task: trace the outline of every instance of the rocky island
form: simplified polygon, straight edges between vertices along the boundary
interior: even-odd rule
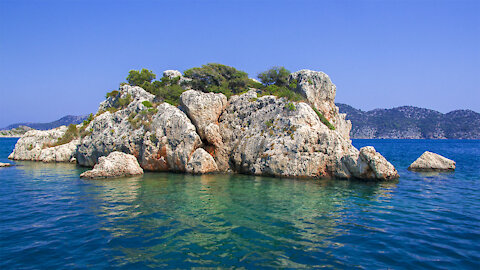
[[[303,69],[292,74],[283,68],[274,68],[259,75],[262,83],[248,78],[247,74],[230,67],[218,64],[208,64],[201,67],[189,69],[182,74],[178,71],[165,71],[161,80],[155,80],[156,76],[148,70],[131,71],[127,79],[118,89],[108,93],[95,115],[91,115],[82,124],[42,131],[28,131],[17,143],[9,159],[51,162],[75,162],[82,166],[92,167],[106,161],[102,158],[116,152],[133,155],[142,169],[148,171],[164,171],[194,173],[237,173],[286,177],[327,178],[356,178],[372,180],[391,180],[399,177],[395,168],[371,146],[358,150],[352,144],[349,136],[351,125],[335,104],[336,87],[325,73]]]

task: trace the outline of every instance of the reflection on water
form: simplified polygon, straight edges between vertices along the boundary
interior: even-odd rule
[[[457,142],[439,141],[399,141],[379,140],[373,146],[397,167],[401,176],[400,181],[383,183],[352,181],[283,179],[236,175],[211,175],[197,176],[162,173],[149,173],[139,177],[98,180],[83,180],[78,176],[87,169],[70,164],[49,164],[29,162],[16,162],[21,166],[0,169],[0,269],[114,268],[190,268],[194,267],[243,268],[383,268],[415,268],[479,269],[480,255],[479,233],[480,216],[479,185],[480,165],[480,141]],[[457,160],[457,172],[428,175],[406,171],[407,166],[426,150],[431,150]],[[0,155],[7,156],[13,148],[15,140],[0,140]],[[360,141],[364,145],[373,141]]]
[[[267,267],[300,267],[304,258],[297,260],[286,255],[284,251],[292,249],[316,252],[343,244],[335,241],[335,237],[348,233],[348,229],[337,227],[350,219],[346,211],[354,207],[358,211],[369,211],[372,201],[382,202],[392,198],[396,183],[365,183],[346,181],[324,180],[320,181],[308,180],[279,179],[237,175],[209,175],[197,176],[178,174],[160,174],[148,173],[142,177],[125,178],[91,181],[83,190],[85,196],[92,196],[91,200],[98,203],[91,209],[96,215],[104,219],[101,229],[110,233],[112,237],[110,242],[120,254],[115,257],[120,264],[127,263],[131,264],[148,261],[152,267],[171,266],[206,265],[215,261],[217,256],[233,264],[241,262],[245,266],[261,265]],[[332,255],[324,254],[326,262],[333,259]]]

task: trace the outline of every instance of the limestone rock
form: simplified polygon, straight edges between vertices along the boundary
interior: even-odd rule
[[[149,121],[150,115],[146,114],[151,108],[147,107],[142,103],[146,101],[153,102],[155,96],[138,87],[134,87],[127,85],[123,85],[119,90],[118,96],[110,97],[100,104],[97,115],[86,128],[89,134],[82,139],[77,149],[77,159],[79,164],[83,166],[92,166],[98,162],[98,158],[102,156],[106,156],[112,152],[119,151],[139,157],[146,128],[142,123]],[[106,111],[115,107],[119,99],[125,99],[130,97],[130,101],[125,107],[113,112]]]
[[[310,106],[303,102],[294,102],[295,110],[290,110],[286,105],[291,102],[285,99],[272,96],[264,96],[257,99],[257,93],[253,90],[239,96],[233,96],[224,112],[221,116],[219,126],[223,142],[223,146],[215,152],[215,159],[220,171],[233,171],[250,174],[289,177],[338,177],[342,178],[361,177],[368,170],[378,173],[374,176],[381,180],[386,180],[396,176],[393,166],[389,167],[375,155],[366,162],[359,151],[351,145],[350,141],[337,132],[331,130],[323,124]]]
[[[9,156],[9,159],[18,160],[40,161],[47,162],[69,162],[74,157],[79,140],[74,140],[69,143],[53,147],[50,145],[54,145],[65,133],[68,127],[63,126],[50,130],[42,131],[44,130],[33,130],[26,132],[17,142],[13,151]]]
[[[184,89],[189,87],[188,86],[187,83],[191,81],[191,79],[189,78],[184,77],[180,71],[176,70],[165,70],[163,73],[163,77],[166,77],[170,79],[179,78],[178,82]]]
[[[338,108],[335,104],[334,101],[336,94],[336,86],[331,81],[328,75],[322,72],[308,70],[304,69],[291,74],[289,78],[290,83],[296,81],[297,85],[296,91],[306,97],[309,103],[316,107],[325,117],[328,120],[333,124],[337,132],[341,134],[344,138],[349,139],[349,134],[352,126],[350,121],[346,119],[346,114],[340,114]]]
[[[0,161],[0,167],[9,167],[13,165],[9,163],[1,163]]]
[[[0,130],[0,137],[9,137],[14,138],[21,137],[28,131],[32,130],[32,128],[23,125],[9,130]]]
[[[221,136],[217,132],[217,128],[209,125],[214,124],[215,126],[218,122],[218,118],[225,108],[227,104],[227,99],[225,95],[221,94],[209,93],[193,90],[189,90],[182,93],[180,97],[180,104],[196,127],[197,131],[201,138],[208,141],[213,144],[216,143],[221,143],[217,141]]]
[[[79,176],[83,178],[88,178],[92,179],[101,178],[122,177],[127,176],[140,175],[144,173],[138,162],[135,156],[127,154],[120,152],[112,152],[106,157],[99,157],[99,163],[95,165],[93,169],[85,172]]]
[[[437,154],[432,152],[426,151],[416,160],[408,167],[409,170],[416,171],[454,171],[456,167],[455,161],[449,159]]]
[[[193,154],[189,162],[188,163],[186,168],[187,172],[197,174],[201,174],[214,172],[218,171],[218,168],[216,164],[214,159],[208,152],[201,148],[198,148]]]
[[[367,146],[360,149],[360,155],[365,161],[369,166],[373,174],[369,175],[370,170],[366,170],[360,174],[361,178],[369,179],[382,180],[390,180],[399,178],[398,172],[391,163],[386,160],[381,154],[376,151],[374,147],[370,146]]]
[[[180,71],[176,70],[165,70],[163,73],[163,77],[168,77],[166,78],[172,79],[178,77],[182,77],[182,73]]]
[[[201,144],[200,138],[196,132],[195,127],[187,116],[179,109],[167,103],[163,103],[157,107],[158,113],[153,116],[150,129],[144,136],[140,160],[142,167],[147,170],[158,171],[176,171],[185,172],[187,163],[194,152]]]

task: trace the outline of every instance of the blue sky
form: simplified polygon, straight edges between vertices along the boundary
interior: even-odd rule
[[[254,77],[260,72],[276,65],[282,65],[292,71],[305,68],[327,72],[337,87],[337,101],[365,110],[410,105],[429,108],[445,112],[456,109],[472,109],[480,113],[480,1],[392,1],[224,1],[96,1],[0,0],[0,127],[16,122],[31,121],[51,121],[67,114],[81,115],[96,111],[106,92],[118,88],[130,69],[149,68],[158,74],[167,69],[183,70],[211,62],[223,63],[245,71]]]

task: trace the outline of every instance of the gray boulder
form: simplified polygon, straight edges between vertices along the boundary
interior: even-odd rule
[[[99,163],[95,165],[93,169],[85,172],[80,175],[81,178],[91,178],[89,179],[106,178],[119,177],[139,175],[143,174],[143,170],[140,166],[135,156],[127,154],[120,152],[112,152],[106,157],[99,157]]]
[[[198,174],[202,174],[214,172],[218,171],[218,168],[216,164],[214,159],[208,152],[201,148],[198,148],[193,154],[188,164],[187,163],[186,171],[190,173]]]
[[[455,161],[449,159],[437,154],[432,152],[426,151],[416,160],[408,167],[409,170],[416,171],[454,171],[456,167]]]

